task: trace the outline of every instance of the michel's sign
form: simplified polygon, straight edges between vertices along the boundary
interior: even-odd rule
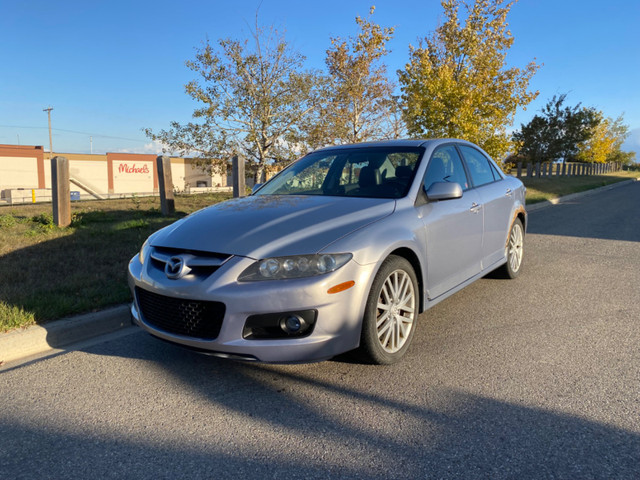
[[[149,172],[149,168],[147,164],[140,166],[136,166],[135,162],[132,166],[126,163],[121,163],[118,168],[118,173],[137,174],[135,173],[148,174]]]

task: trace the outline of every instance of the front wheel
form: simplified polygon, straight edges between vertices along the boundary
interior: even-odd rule
[[[516,218],[511,228],[508,241],[506,248],[506,254],[507,260],[506,264],[501,267],[500,272],[504,277],[512,279],[516,278],[519,275],[522,265],[524,250],[524,230],[523,225],[520,219]]]
[[[419,304],[418,286],[415,273],[410,263],[402,257],[390,256],[383,263],[375,278],[367,300],[363,322],[360,346],[357,353],[361,359],[369,363],[378,364],[392,364],[398,361],[406,354],[415,330],[415,323],[417,319]]]

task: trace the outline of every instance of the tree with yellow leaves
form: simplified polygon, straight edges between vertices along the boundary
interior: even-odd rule
[[[403,126],[397,113],[400,109],[397,98],[393,97],[393,84],[389,81],[383,58],[387,54],[386,43],[393,37],[394,27],[383,27],[373,22],[371,18],[376,7],[371,7],[368,18],[357,16],[355,20],[359,30],[357,36],[348,38],[334,37],[330,39],[331,44],[326,53],[327,74],[323,86],[323,95],[324,101],[318,109],[308,115],[303,121],[302,129],[306,134],[301,142],[311,149],[330,144],[352,143],[400,136],[403,131]]]
[[[623,116],[618,117],[617,119],[605,118],[602,112],[596,112],[598,122],[591,132],[591,137],[578,145],[578,152],[576,156],[577,160],[584,162],[597,163],[604,163],[614,161],[622,161],[624,164],[627,157],[631,158],[628,153],[621,151],[621,147],[628,134],[628,126],[623,123]]]
[[[498,161],[503,159],[510,145],[507,127],[512,125],[517,108],[523,108],[539,94],[528,90],[529,81],[540,67],[533,61],[524,68],[506,68],[506,55],[513,42],[513,37],[508,29],[507,16],[514,2],[505,3],[501,0],[476,0],[471,6],[461,0],[442,0],[445,21],[434,33],[420,42],[418,47],[410,46],[410,59],[404,70],[398,72],[402,91],[405,119],[410,136],[453,137],[469,140],[480,146]],[[460,23],[459,6],[464,5],[466,11],[464,26]]]

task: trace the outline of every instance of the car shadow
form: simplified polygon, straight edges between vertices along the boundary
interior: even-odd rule
[[[158,341],[141,333],[84,349],[86,355],[131,357],[151,370],[161,367],[167,385],[178,385],[187,397],[195,394],[216,412],[223,412],[225,424],[246,431],[248,421],[273,443],[262,445],[263,451],[246,454],[236,438],[220,439],[214,427],[221,419],[184,417],[184,430],[211,437],[207,442],[169,442],[153,436],[141,439],[114,428],[107,433],[79,428],[60,428],[39,420],[40,428],[22,418],[0,415],[0,438],[11,439],[0,447],[0,465],[4,472],[20,471],[24,478],[80,477],[89,472],[108,472],[111,477],[162,478],[517,478],[636,478],[640,473],[640,434],[570,415],[493,399],[433,384],[414,398],[384,388],[383,375],[410,375],[403,366],[381,367],[362,365],[346,366],[338,362],[287,366],[243,363],[204,356]],[[164,424],[183,417],[182,413],[163,409],[164,401],[161,397],[144,399],[150,420]],[[135,392],[123,385],[119,403],[125,418],[130,405],[140,404]],[[315,455],[305,459],[304,450],[313,448]],[[224,448],[225,442],[236,442],[236,448]],[[37,444],[37,454],[30,448]]]

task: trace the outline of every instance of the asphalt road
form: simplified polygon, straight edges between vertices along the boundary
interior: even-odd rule
[[[140,332],[0,372],[0,479],[67,478],[501,478],[640,479],[640,182],[610,191],[531,213],[523,274],[515,281],[484,278],[422,315],[411,351],[403,363],[389,367],[367,366],[340,360],[294,366],[244,364],[201,356],[164,343]]]

